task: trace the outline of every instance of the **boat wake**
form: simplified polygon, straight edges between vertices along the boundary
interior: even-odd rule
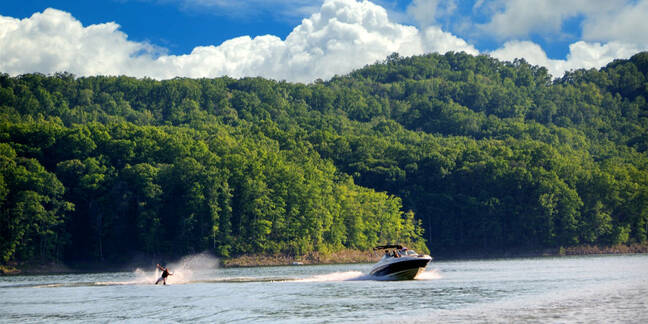
[[[167,278],[167,283],[179,284],[190,283],[202,278],[201,277],[200,272],[211,270],[218,268],[220,263],[219,259],[207,253],[201,253],[199,254],[189,255],[177,262],[168,264],[167,267],[174,274]],[[148,276],[144,276],[145,280],[152,281],[153,283],[160,277],[161,273],[160,271],[156,269],[152,278]]]
[[[209,278],[200,278],[188,280],[189,276],[185,275],[181,280],[173,280],[169,279],[166,284],[170,285],[198,284],[203,283],[234,283],[285,282],[328,282],[341,281],[364,280],[375,280],[377,279],[358,271],[350,271],[346,272],[338,272],[313,276],[306,278],[284,277],[231,277]],[[139,269],[136,272],[138,277],[134,280],[120,281],[73,282],[34,284],[28,284],[5,286],[2,288],[23,288],[27,287],[38,288],[84,287],[117,286],[123,286],[128,285],[139,286],[144,285],[151,286],[157,279],[160,273],[150,272],[144,272]]]
[[[383,277],[378,277],[363,273],[359,271],[349,271],[345,272],[337,272],[326,274],[318,275],[311,277],[302,279],[290,280],[288,281],[297,282],[318,282],[341,281],[373,280],[378,281],[387,280]],[[442,278],[441,274],[435,269],[432,270],[424,271],[417,276],[415,280],[437,280]]]
[[[442,277],[441,273],[437,270],[435,269],[431,269],[433,270],[428,270],[421,273],[414,279],[417,280],[437,280],[442,278]]]
[[[300,279],[289,280],[295,282],[319,282],[340,281],[363,280],[371,280],[372,277],[359,271],[349,271],[345,272],[336,272],[327,274],[317,275],[312,277]]]
[[[386,278],[376,277],[360,271],[348,271],[336,272],[314,275],[309,277],[289,276],[284,277],[272,276],[268,277],[252,276],[218,276],[213,271],[219,267],[219,259],[207,254],[199,254],[186,257],[177,262],[167,265],[173,275],[167,278],[167,285],[210,283],[240,283],[263,282],[293,282],[300,283],[354,281],[371,280],[380,281]],[[90,281],[35,283],[26,283],[2,286],[1,288],[16,288],[27,287],[40,288],[118,286],[133,285],[133,286],[154,284],[161,274],[159,270],[148,271],[138,268],[129,275],[116,275],[127,280],[99,281]],[[443,278],[436,269],[421,272],[415,280],[435,280]]]
[[[243,283],[266,282],[285,282],[304,283],[327,282],[356,281],[382,281],[386,278],[377,277],[357,271],[348,271],[346,272],[336,272],[304,278],[284,277],[248,277],[192,278],[193,273],[187,272],[180,280],[170,279],[167,284],[172,285],[222,283]],[[25,288],[29,287],[36,288],[86,287],[117,286],[124,286],[128,285],[139,286],[145,285],[150,286],[158,279],[160,273],[150,272],[145,272],[138,268],[135,272],[136,278],[132,280],[120,281],[107,281],[75,282],[53,283],[27,284],[23,284],[4,286],[1,288]],[[415,280],[437,280],[442,278],[441,274],[435,270],[430,270],[420,274]]]

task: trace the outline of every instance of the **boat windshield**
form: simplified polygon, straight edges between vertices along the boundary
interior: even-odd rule
[[[391,257],[410,256],[418,256],[418,253],[413,250],[399,251],[393,251],[385,250],[385,254],[382,257],[382,259]]]

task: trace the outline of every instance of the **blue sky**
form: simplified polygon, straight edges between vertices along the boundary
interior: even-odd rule
[[[167,48],[170,54],[187,54],[196,46],[220,44],[228,39],[245,35],[255,36],[269,34],[279,35],[285,37],[300,20],[274,17],[265,13],[251,13],[245,17],[233,13],[228,14],[216,8],[203,8],[197,5],[184,5],[178,1],[96,0],[87,1],[69,0],[48,1],[36,0],[9,1],[0,2],[0,15],[23,19],[49,8],[59,9],[70,13],[85,26],[110,22],[116,22],[131,41],[148,42]]]
[[[617,58],[626,58],[639,51],[648,49],[648,38],[643,31],[648,29],[648,0],[393,0],[362,1],[358,0],[250,0],[246,1],[220,0],[112,0],[72,1],[6,0],[0,3],[0,71],[14,75],[31,72],[52,73],[64,70],[79,75],[129,75],[162,79],[176,77],[257,76],[303,82],[344,73],[382,59],[394,51],[406,56],[432,52],[463,51],[473,54],[487,54],[503,60],[522,57],[531,63],[546,66],[555,77],[570,69],[600,67]]]

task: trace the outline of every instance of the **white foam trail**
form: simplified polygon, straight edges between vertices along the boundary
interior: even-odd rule
[[[178,284],[187,283],[196,280],[197,273],[203,270],[207,270],[219,267],[219,259],[206,253],[199,253],[201,254],[190,255],[183,258],[180,261],[172,263],[167,266],[172,275],[167,278],[167,284]],[[134,272],[135,280],[125,281],[103,282],[94,283],[98,285],[126,285],[149,284],[154,284],[161,275],[161,271],[156,268],[151,271],[147,271],[138,267]]]
[[[360,271],[350,271],[346,272],[337,272],[326,274],[318,275],[311,277],[302,279],[294,280],[296,282],[318,282],[337,281],[360,280],[366,280],[368,277]]]
[[[440,279],[443,277],[442,276],[438,270],[434,269],[431,270],[422,272],[414,279],[419,280],[435,280]]]
[[[219,267],[219,259],[207,253],[201,253],[184,257],[180,261],[167,265],[168,268],[173,275],[169,276],[166,283],[171,284],[185,283],[198,280],[199,272],[212,269]],[[153,280],[157,280],[158,276]],[[157,270],[156,271],[156,275],[158,275]]]
[[[135,275],[136,279],[133,281],[138,284],[142,284],[155,283],[156,280],[160,277],[161,273],[158,269],[156,269],[152,272],[143,270],[144,269],[137,268],[135,271]]]
[[[336,272],[327,274],[317,275],[312,277],[301,279],[294,280],[294,282],[316,282],[339,281],[364,280],[387,280],[386,278],[380,277],[376,277],[363,273],[359,271],[349,271],[347,272]],[[416,280],[437,280],[442,278],[442,277],[438,270],[434,269],[433,270],[425,271],[419,274],[416,278]]]
[[[161,272],[157,269],[152,272],[143,270],[144,269],[137,268],[134,272],[135,278],[134,280],[124,281],[109,281],[95,282],[94,285],[102,286],[107,285],[129,285],[150,284],[154,283],[160,276]]]

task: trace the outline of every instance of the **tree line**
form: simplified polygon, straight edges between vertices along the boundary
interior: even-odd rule
[[[554,80],[545,69],[519,60],[504,63],[487,56],[447,53],[402,58],[395,54],[378,63],[328,81],[299,84],[255,78],[175,79],[162,81],[124,77],[77,77],[63,72],[54,75],[28,74],[15,77],[0,74],[0,159],[1,251],[3,261],[33,259],[81,260],[118,259],[135,252],[180,254],[208,250],[224,257],[244,253],[283,253],[332,252],[343,248],[366,249],[378,243],[401,242],[422,249],[448,253],[525,248],[544,248],[585,244],[617,244],[646,241],[648,228],[648,106],[646,102],[648,53],[640,53],[627,60],[618,60],[599,70],[576,70]]]

